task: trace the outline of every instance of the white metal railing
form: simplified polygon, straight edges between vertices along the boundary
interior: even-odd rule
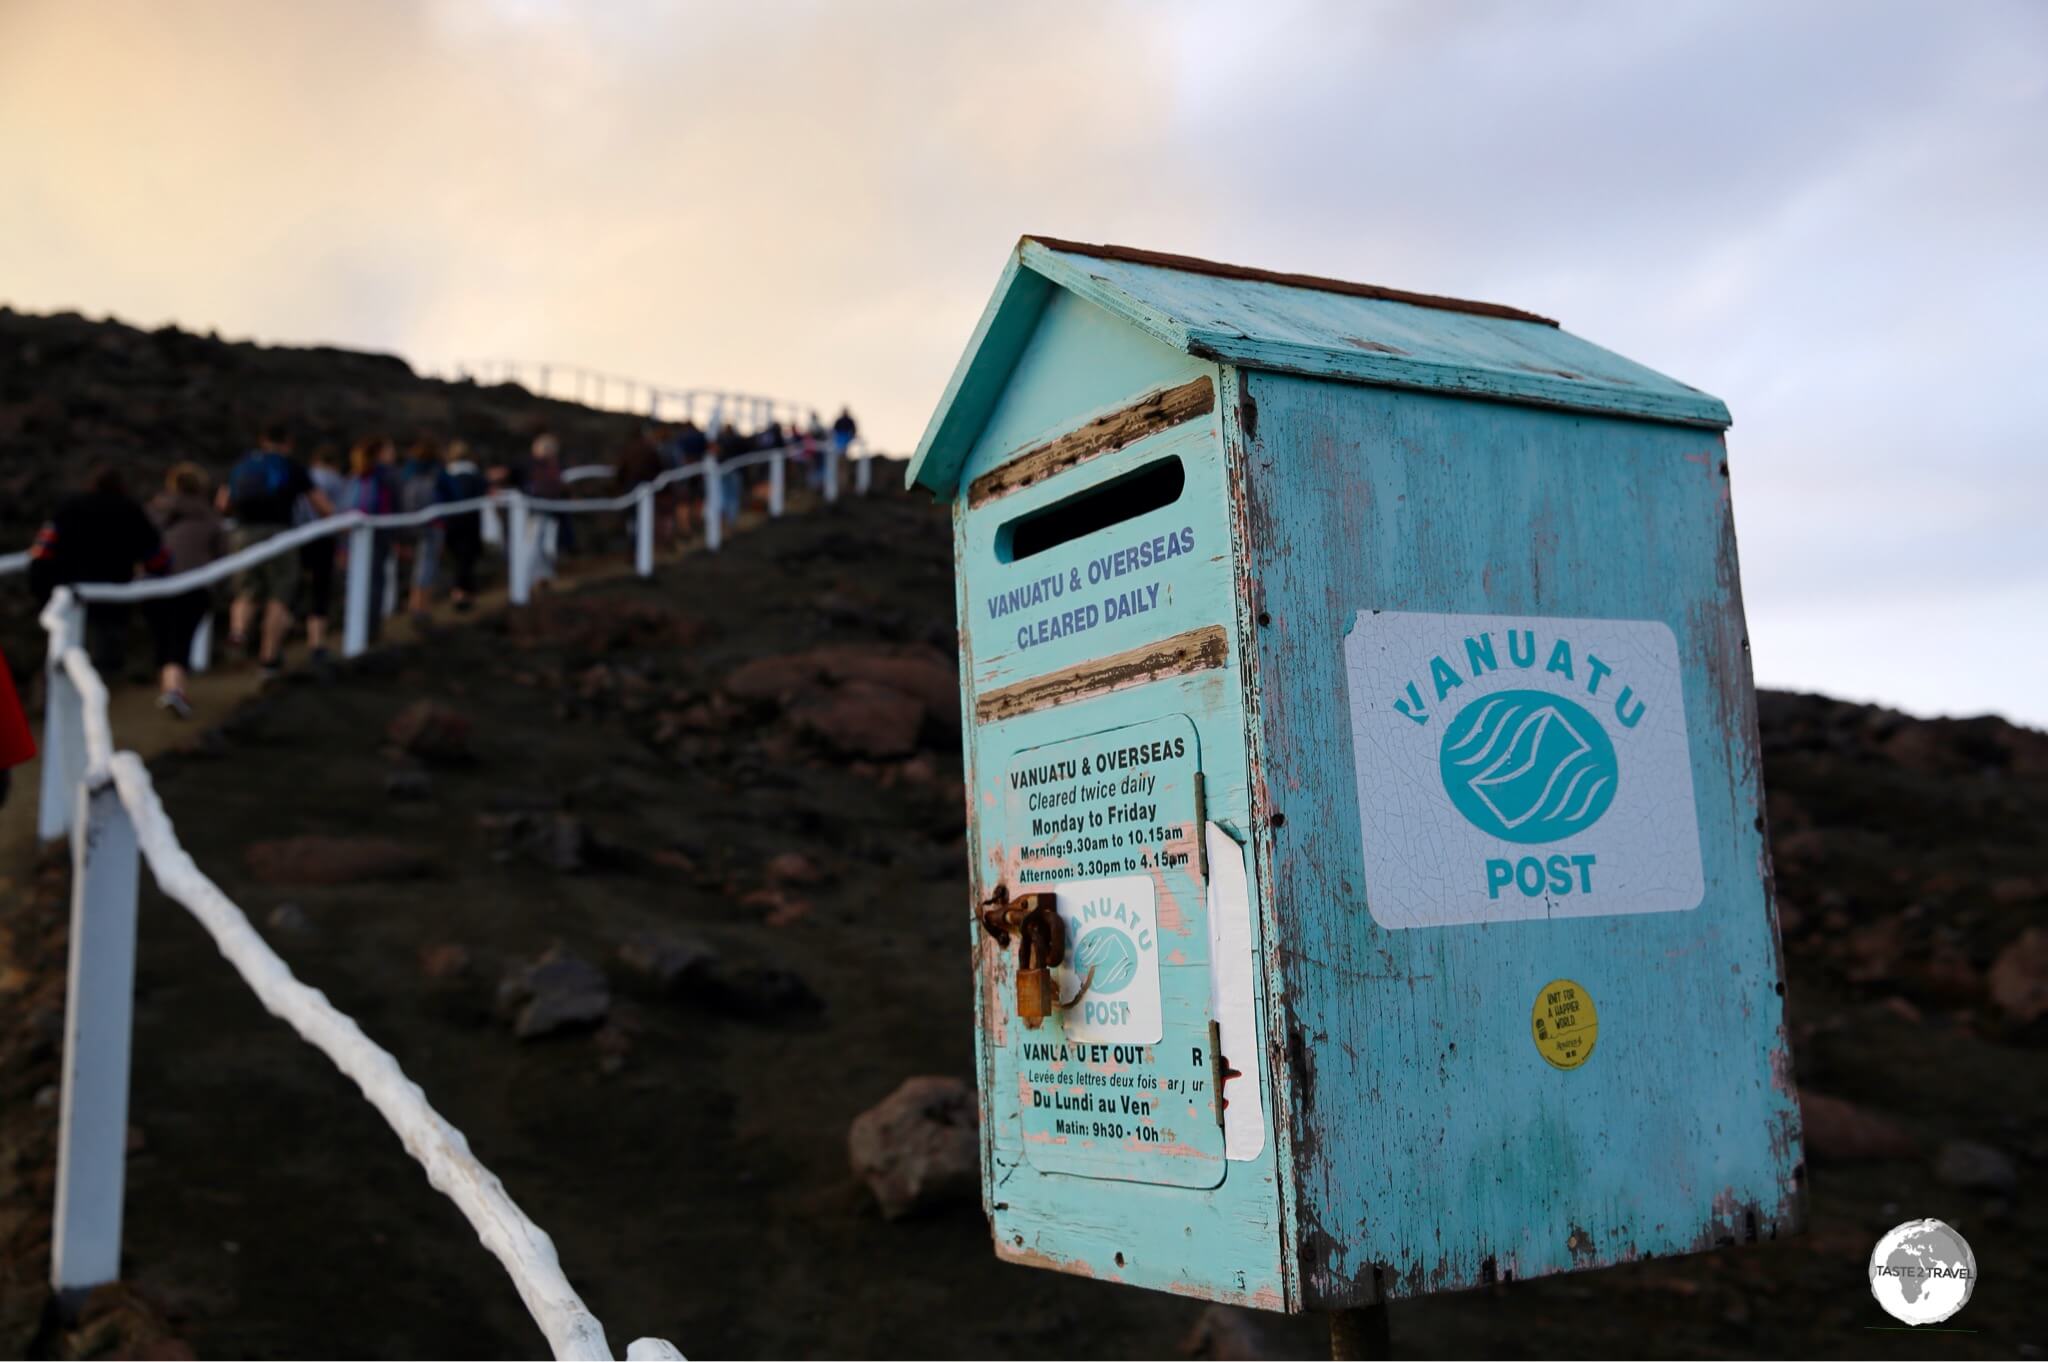
[[[372,527],[414,525],[479,508],[482,514],[484,543],[502,545],[503,531],[498,512],[512,493],[495,493],[478,503],[445,504],[418,511],[376,518]],[[729,470],[772,459],[771,514],[782,514],[785,487],[783,463],[805,447],[800,440],[771,450],[752,452],[723,465]],[[844,456],[853,462],[855,490],[864,496],[871,488],[873,452],[857,438]],[[301,544],[347,529],[345,513],[293,528],[292,534],[315,531],[291,542]],[[827,439],[815,451],[824,462],[824,484],[828,499],[837,499],[840,457]],[[617,471],[608,464],[572,466],[561,474],[565,485],[615,477]],[[0,577],[26,572],[30,563],[29,551],[0,554]],[[91,599],[148,599],[175,592],[151,590],[127,594],[102,594],[102,583],[84,588]],[[182,589],[209,584],[251,563],[263,561],[274,553],[264,552],[204,582],[193,581]],[[702,460],[683,469],[665,471],[658,482],[661,487],[705,466]],[[571,511],[591,508],[583,499],[561,504]],[[273,548],[278,541],[274,538],[243,552]],[[119,584],[123,589],[142,584]],[[205,670],[203,660],[196,669]]]
[[[816,407],[794,400],[728,390],[672,387],[581,366],[501,359],[460,361],[443,374],[422,370],[421,375],[453,382],[472,382],[483,386],[512,383],[539,397],[570,402],[599,409],[642,414],[654,420],[696,419],[700,416],[757,427],[772,420],[799,424],[820,414]]]
[[[348,512],[282,532],[189,573],[131,582],[58,587],[40,619],[49,636],[39,831],[47,838],[70,833],[74,858],[51,1281],[63,1293],[119,1280],[139,865],[146,861],[161,891],[192,913],[261,1002],[352,1079],[426,1171],[430,1184],[454,1201],[488,1250],[502,1263],[557,1358],[611,1358],[604,1330],[568,1282],[549,1236],[532,1222],[396,1062],[318,991],[298,981],[237,907],[183,850],[139,756],[115,750],[105,686],[83,645],[88,603],[157,599],[211,585],[244,568],[339,533],[351,536],[343,652],[354,656],[367,648],[371,538],[378,530],[419,526],[444,517],[505,508],[512,601],[529,600],[544,521],[559,515],[635,511],[635,570],[644,577],[653,571],[655,500],[664,488],[692,477],[704,478],[707,549],[721,547],[725,474],[766,463],[770,470],[770,515],[783,514],[785,466],[793,445],[721,462],[711,457],[664,473],[613,498],[541,499],[513,491],[384,517]],[[628,1346],[628,1359],[680,1358],[668,1342],[644,1337]],[[837,498],[837,456],[824,450],[823,489],[827,501]],[[869,458],[857,464],[856,487],[868,490]]]

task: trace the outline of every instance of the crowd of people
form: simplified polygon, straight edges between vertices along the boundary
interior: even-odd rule
[[[381,433],[356,440],[342,460],[325,446],[301,461],[290,428],[273,424],[215,487],[198,463],[179,462],[146,504],[133,497],[118,466],[99,465],[41,528],[30,550],[30,584],[39,605],[61,584],[125,582],[136,577],[186,573],[334,514],[352,511],[381,516],[470,502],[502,489],[550,499],[570,496],[560,439],[545,429],[534,436],[526,458],[483,464],[464,440],[423,435],[404,447]],[[327,535],[250,565],[231,577],[227,638],[231,649],[252,652],[266,679],[280,674],[286,643],[301,622],[310,662],[318,669],[327,662],[336,581],[349,567],[350,535]],[[783,448],[800,478],[821,485],[828,451],[844,457],[859,432],[851,413],[844,408],[829,428],[814,413],[805,427],[772,423],[752,433],[715,418],[703,429],[691,420],[639,431],[615,461],[609,491],[625,491],[710,455],[723,462],[757,450]],[[401,526],[381,527],[368,539],[373,600],[395,570],[406,609],[423,616],[443,591],[456,611],[470,610],[477,596],[485,533],[482,513],[473,507]],[[154,653],[159,706],[178,718],[188,716],[187,673],[195,633],[216,607],[214,588],[204,586],[142,603]],[[132,611],[119,603],[97,603],[87,609],[85,647],[103,674],[117,674],[127,658]],[[702,530],[706,499],[701,478],[657,493],[657,538],[664,545]],[[540,580],[553,576],[555,557],[578,548],[574,517],[536,517]],[[720,472],[719,514],[730,522],[766,476],[758,467]],[[374,637],[385,612],[373,605],[368,617]]]

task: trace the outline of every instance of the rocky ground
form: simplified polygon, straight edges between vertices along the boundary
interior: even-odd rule
[[[895,495],[761,525],[725,551],[411,638],[321,681],[293,676],[150,760],[180,837],[293,966],[389,1048],[542,1227],[617,1344],[656,1333],[696,1356],[1318,1356],[1322,1327],[997,1264],[972,1189],[968,943],[950,563],[944,514]],[[2039,1356],[2046,1339],[2032,1285],[2048,1278],[2048,922],[2048,736],[1988,719],[1932,722],[1809,696],[1766,694],[1761,717],[1796,1055],[1808,1120],[1811,1228],[1783,1242],[1395,1306],[1395,1349],[1416,1356]],[[69,861],[0,850],[0,1356],[533,1356],[542,1341],[496,1265],[351,1087],[257,1006],[186,913],[146,887],[138,979],[124,1284],[60,1316],[46,1282]],[[295,411],[309,440],[424,426],[510,446],[544,419],[599,454],[632,424],[517,392],[424,383],[391,358],[255,347],[0,310],[0,534],[23,541],[71,469],[95,451],[131,460],[142,477],[187,454],[222,466],[263,419]],[[1880,1232],[1930,1214],[1968,1235],[1983,1276],[1954,1333],[1890,1332],[1866,1292],[1865,1261]],[[152,744],[165,722],[124,691],[115,721],[126,742]],[[27,628],[25,593],[0,583],[0,629]],[[248,680],[230,668],[194,691],[216,708]]]
[[[895,496],[769,524],[706,557],[379,653],[330,683],[287,682],[153,764],[180,835],[293,966],[392,1050],[541,1225],[615,1340],[659,1333],[698,1356],[1316,1355],[1318,1327],[996,1264],[963,1163],[971,1147],[964,860],[946,531],[940,513]],[[2004,1355],[2042,1344],[2031,1284],[2044,1279],[2048,898],[2048,737],[1993,721],[1927,722],[1814,697],[1767,695],[1762,712],[1798,1058],[1811,1129],[1812,1229],[1786,1242],[1395,1307],[1396,1347],[1414,1355]],[[497,1268],[352,1089],[259,1008],[182,911],[148,891],[138,981],[127,1244],[129,1279],[68,1328],[47,1310],[43,1274],[63,945],[62,859],[20,870],[0,917],[1,1352],[52,1355],[533,1355],[541,1341]],[[1880,1231],[1923,1214],[1956,1223],[1973,1242],[1984,1277],[1958,1334],[1875,1333],[1863,1262]],[[855,1120],[916,1076],[930,1076],[855,1140],[895,1219],[848,1161]]]

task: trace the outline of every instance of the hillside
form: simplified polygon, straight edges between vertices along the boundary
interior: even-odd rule
[[[747,528],[719,555],[666,563],[651,580],[593,580],[523,611],[434,626],[319,679],[297,673],[150,761],[181,839],[294,968],[387,1045],[543,1228],[614,1340],[657,1334],[700,1356],[1316,1356],[1326,1347],[1319,1321],[1284,1321],[997,1263],[971,1192],[892,1221],[848,1166],[848,1125],[912,1075],[971,1076],[969,924],[948,517],[881,475],[874,496]],[[1765,693],[1759,706],[1796,1068],[1809,1124],[1810,1229],[1785,1241],[1396,1306],[1395,1348],[1410,1356],[2008,1356],[2044,1346],[2030,1283],[2048,1278],[2048,843],[2048,735],[1988,718],[1928,721],[1817,696]],[[499,1269],[350,1086],[256,1004],[188,916],[145,883],[136,1008],[125,1280],[65,1322],[45,1289],[67,929],[68,854],[0,861],[0,1356],[533,1356],[542,1342]],[[130,460],[142,480],[180,456],[224,466],[262,421],[289,414],[305,447],[372,429],[456,433],[507,453],[545,421],[580,455],[608,455],[635,422],[520,393],[422,380],[392,357],[250,345],[0,309],[0,543],[21,543],[73,470],[97,455]],[[1864,1264],[1880,1232],[1923,1215],[1964,1230],[1984,1270],[1962,1334],[1875,1333]],[[41,655],[18,580],[0,584],[1,638],[18,670]]]
[[[131,490],[147,496],[174,462],[193,459],[219,476],[269,422],[282,421],[294,429],[302,455],[327,445],[344,458],[349,444],[366,434],[383,431],[404,442],[421,434],[468,439],[487,458],[523,453],[536,433],[547,428],[561,437],[568,462],[609,462],[641,425],[636,418],[534,396],[516,385],[481,386],[421,378],[400,358],[327,347],[260,346],[166,327],[148,332],[111,319],[97,322],[74,314],[32,315],[0,307],[0,554],[24,549],[56,503],[100,460],[113,460],[129,471]],[[0,648],[20,676],[30,672],[41,648],[19,578],[0,579]]]
[[[1197,1303],[997,1265],[971,1196],[910,1220],[885,1221],[846,1163],[847,1124],[909,1075],[970,1073],[966,905],[945,516],[898,495],[765,524],[704,557],[371,656],[329,684],[285,684],[154,765],[180,835],[293,965],[392,1049],[558,1243],[573,1276],[618,1339],[651,1331],[702,1355],[1008,1355],[1315,1354],[1319,1325],[1208,1311]],[[2010,1355],[2039,1320],[2018,1284],[2047,1270],[2039,1170],[2048,1153],[2040,914],[2047,892],[2048,736],[1992,721],[1927,722],[1817,697],[1769,694],[1762,713],[1797,1058],[1811,1125],[1812,1229],[1789,1241],[1396,1307],[1396,1344],[1406,1352],[1507,1355],[1862,1355],[1891,1347],[1869,1324],[1862,1265],[1876,1234],[1908,1215],[1939,1215],[1967,1231],[1987,1275],[1954,1355]],[[51,862],[0,919],[0,1065],[7,1350],[82,1353],[172,1339],[200,1354],[528,1355],[539,1342],[502,1276],[350,1088],[253,1003],[184,914],[148,891],[139,978],[128,1241],[131,1287],[103,1295],[79,1330],[57,1331],[38,1305],[62,965],[62,862]],[[541,958],[574,959],[605,1005],[582,1024],[522,1040],[516,978]],[[468,738],[424,758],[394,751],[386,730],[423,697],[460,716]],[[883,657],[895,691],[858,680]]]

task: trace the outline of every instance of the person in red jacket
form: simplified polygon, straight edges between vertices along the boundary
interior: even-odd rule
[[[18,697],[10,669],[4,657],[0,657],[0,806],[6,802],[11,782],[12,769],[34,758],[37,750],[31,727]]]

